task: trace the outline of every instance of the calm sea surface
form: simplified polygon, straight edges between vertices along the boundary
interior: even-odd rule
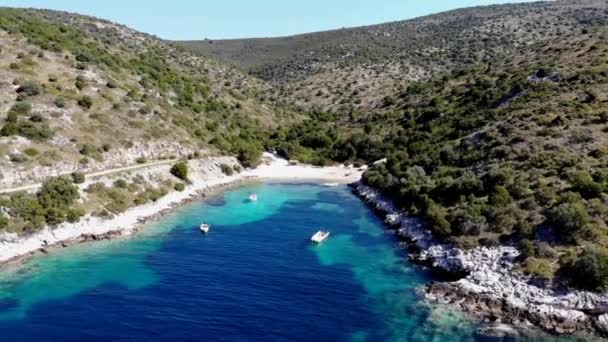
[[[345,187],[327,188],[315,185],[257,184],[230,190],[211,200],[187,205],[148,228],[134,238],[85,244],[56,251],[34,259],[21,266],[0,271],[0,335],[2,341],[93,341],[97,340],[142,341],[160,340],[241,341],[473,341],[475,325],[446,308],[428,306],[415,291],[433,276],[409,262],[393,237],[385,232],[381,223],[366,206]],[[310,235],[322,228],[331,230],[332,236],[322,245],[314,246],[309,242]],[[199,233],[198,226],[204,220],[213,226],[207,236]],[[249,193],[258,193],[258,202],[248,201]]]

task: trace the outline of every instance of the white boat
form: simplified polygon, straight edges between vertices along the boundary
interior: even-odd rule
[[[324,183],[323,186],[328,187],[336,187],[340,185],[337,183]]]
[[[200,225],[200,231],[203,233],[208,233],[210,229],[210,225],[205,223],[204,223]]]
[[[256,194],[252,194],[249,196],[249,200],[252,201],[257,201],[258,199],[257,195]]]
[[[329,237],[330,233],[329,231],[318,231],[311,237],[311,241],[315,243],[321,243]]]

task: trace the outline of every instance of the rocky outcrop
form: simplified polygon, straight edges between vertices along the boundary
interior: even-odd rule
[[[425,290],[426,297],[431,301],[454,305],[465,311],[473,314],[488,322],[513,324],[519,326],[534,325],[554,334],[574,334],[589,332],[608,334],[608,295],[579,291],[572,291],[542,287],[532,283],[531,278],[513,271],[514,263],[519,254],[517,248],[506,246],[489,248],[481,247],[470,250],[463,250],[447,244],[443,244],[433,238],[432,234],[419,219],[409,217],[374,189],[362,184],[354,184],[354,191],[384,218],[386,223],[397,231],[399,235],[408,240],[419,250],[415,259],[447,272],[463,275],[461,279],[453,282],[436,282],[428,285]]]

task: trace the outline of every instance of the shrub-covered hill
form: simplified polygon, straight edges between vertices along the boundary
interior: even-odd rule
[[[264,82],[245,75],[232,68],[196,55],[153,37],[107,21],[55,11],[0,8],[0,134],[0,167],[3,187],[37,181],[50,174],[78,169],[105,169],[139,160],[181,155],[202,151],[219,150],[253,155],[262,149],[260,142],[276,124],[289,121],[293,113],[264,100],[260,93],[267,87]]]
[[[270,96],[282,100],[287,99],[305,108],[319,107],[324,110],[339,111],[373,111],[382,105],[382,99],[396,87],[406,87],[409,82],[423,79],[473,63],[488,61],[511,53],[520,47],[570,34],[598,23],[606,22],[606,2],[598,0],[564,0],[556,1],[490,6],[456,10],[405,21],[278,38],[192,41],[178,43],[184,46],[243,68],[258,77],[278,84]]]
[[[412,213],[423,217],[437,236],[465,248],[481,245],[518,244],[523,250],[522,269],[544,279],[551,279],[557,274],[564,274],[574,285],[595,289],[608,287],[608,205],[608,45],[608,27],[596,26],[582,31],[521,48],[511,56],[459,69],[413,84],[385,99],[383,109],[374,115],[312,113],[314,118],[277,134],[281,152],[291,157],[323,163],[329,160],[372,162],[386,157],[386,162],[372,167],[363,177],[366,182],[384,191]]]

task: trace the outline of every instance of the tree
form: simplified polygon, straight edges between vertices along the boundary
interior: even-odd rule
[[[46,180],[37,194],[38,201],[44,209],[54,208],[65,209],[69,208],[79,196],[77,187],[73,184],[72,180],[66,177],[53,177]]]
[[[253,144],[243,144],[239,149],[237,158],[245,167],[249,167],[256,166],[260,161],[262,154],[262,149],[257,146]]]
[[[71,174],[71,176],[73,183],[77,184],[81,184],[85,182],[86,178],[84,173],[80,172],[75,172]]]
[[[426,206],[425,217],[429,222],[432,232],[442,237],[446,237],[451,235],[452,231],[451,226],[449,222],[446,217],[447,216],[445,208],[444,208],[430,199],[426,201]]]
[[[589,290],[604,290],[608,289],[608,253],[605,249],[593,248],[591,249],[587,249],[582,256],[570,264],[563,265],[562,273],[570,280],[570,284],[574,287]]]
[[[549,212],[548,219],[553,226],[557,234],[563,242],[574,243],[578,234],[589,222],[590,219],[588,214],[584,207],[581,203],[575,202],[577,203],[563,203],[555,207]]]
[[[495,207],[500,208],[504,207],[508,205],[512,202],[512,199],[508,191],[504,186],[500,185],[496,185],[493,191],[490,195],[490,196],[489,200],[491,205]]]
[[[33,228],[41,228],[45,222],[44,211],[37,199],[33,196],[22,193],[18,193],[11,196],[10,201],[10,215],[13,217],[18,217],[30,223]]]
[[[188,181],[188,167],[186,163],[182,161],[181,161],[172,166],[171,170],[170,168],[170,173],[176,177],[184,181]]]

